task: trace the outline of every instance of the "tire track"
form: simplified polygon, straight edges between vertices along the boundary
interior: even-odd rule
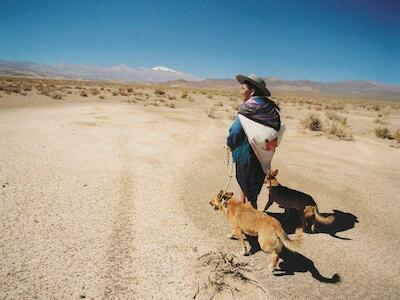
[[[135,249],[134,246],[133,213],[134,208],[133,195],[133,177],[130,171],[131,159],[124,157],[122,170],[120,176],[120,186],[117,205],[115,207],[113,219],[114,218],[109,251],[108,251],[106,263],[107,267],[105,282],[105,288],[103,294],[103,298],[131,298],[134,294],[134,287],[137,282],[134,270],[134,257],[133,253]]]

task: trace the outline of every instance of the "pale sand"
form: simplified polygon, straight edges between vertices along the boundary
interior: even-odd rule
[[[3,95],[0,99],[0,258],[0,299],[76,299],[80,297],[95,299],[192,299],[207,274],[197,267],[198,257],[210,251],[241,252],[239,242],[224,238],[229,228],[226,220],[208,204],[214,194],[225,187],[230,168],[224,165],[225,151],[222,147],[231,121],[220,110],[215,120],[207,117],[204,104],[178,103],[177,109],[100,101],[93,98],[86,103],[70,103],[45,99],[41,96],[30,96],[31,105],[21,103],[28,97]],[[297,127],[297,119],[288,119],[286,135],[274,158],[273,167],[280,169],[278,177],[283,184],[310,194],[315,198],[321,212],[330,213],[333,209],[356,216],[359,224],[342,217],[343,224],[337,224],[339,239],[325,233],[307,234],[299,255],[280,266],[293,271],[294,276],[275,276],[268,273],[269,256],[261,251],[250,257],[251,262],[264,269],[250,273],[265,289],[266,294],[252,285],[239,285],[243,292],[235,292],[234,298],[252,299],[400,299],[399,258],[400,234],[400,149],[388,146],[390,142],[361,134],[352,141],[337,141],[305,133]],[[310,270],[327,278],[339,273],[342,282],[335,284],[324,283],[312,276]],[[201,290],[195,299],[209,299],[212,295],[209,290]],[[215,299],[233,298],[229,289],[215,295]],[[268,190],[264,188],[259,199],[260,208],[265,205]],[[233,180],[230,189],[237,194],[238,184]],[[288,108],[284,113],[298,114],[299,109]],[[273,204],[271,211],[281,213],[281,209]]]

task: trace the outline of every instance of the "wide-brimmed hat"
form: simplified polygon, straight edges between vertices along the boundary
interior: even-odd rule
[[[271,96],[271,94],[267,88],[266,85],[265,81],[260,77],[254,74],[252,74],[248,76],[241,75],[237,75],[236,77],[237,81],[241,84],[246,83],[246,82],[253,86],[260,92],[265,96]]]

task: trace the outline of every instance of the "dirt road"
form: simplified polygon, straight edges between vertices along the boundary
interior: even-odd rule
[[[226,185],[229,168],[224,165],[225,151],[222,147],[231,120],[207,119],[202,109],[183,108],[179,109],[141,107],[127,104],[96,103],[92,104],[68,104],[0,110],[0,241],[0,298],[9,299],[53,298],[60,299],[92,298],[147,299],[191,299],[197,292],[196,299],[208,299],[213,295],[201,288],[207,271],[198,267],[198,257],[211,251],[240,252],[239,242],[225,239],[229,227],[225,219],[208,205],[211,197]],[[361,138],[353,142],[337,142],[315,137],[307,137],[289,129],[274,161],[281,183],[313,195],[322,213],[334,212],[338,222],[333,228],[320,228],[318,234],[306,235],[301,254],[286,254],[279,267],[285,271],[278,276],[267,273],[268,255],[260,251],[248,259],[262,269],[250,275],[264,288],[265,292],[251,284],[240,285],[241,289],[233,294],[234,298],[255,299],[379,298],[396,299],[400,298],[399,261],[400,162],[398,149],[382,148],[379,143]],[[215,298],[233,298],[229,289],[215,294]],[[267,192],[265,188],[260,197],[260,206],[265,203]],[[279,219],[281,211],[275,204],[271,210]],[[335,273],[342,279],[337,283],[330,283]],[[238,193],[237,185],[233,181],[231,190]]]

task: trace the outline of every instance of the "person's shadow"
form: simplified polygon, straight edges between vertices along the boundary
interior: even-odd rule
[[[333,223],[329,225],[319,224],[321,223],[316,222],[316,230],[314,234],[324,233],[336,238],[344,240],[351,240],[350,238],[346,238],[338,236],[337,233],[346,231],[350,229],[354,228],[356,223],[359,223],[358,219],[354,214],[344,212],[334,209],[333,214],[323,213],[320,214],[325,217],[332,215],[336,218]],[[275,218],[281,222],[282,226],[286,233],[290,234],[294,233],[299,223],[299,217],[298,212],[294,209],[289,209],[287,213],[272,213],[268,212],[267,214]]]

